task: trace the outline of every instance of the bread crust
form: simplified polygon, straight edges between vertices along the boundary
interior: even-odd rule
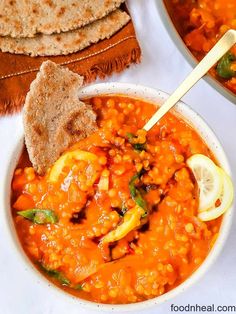
[[[92,22],[105,16],[120,6],[125,0],[46,0],[0,0],[0,36],[23,37],[34,37],[37,33],[48,34],[64,32],[76,29]]]
[[[72,144],[88,136],[97,129],[96,116],[91,106],[80,101],[78,97],[78,91],[83,83],[83,78],[77,74],[50,61],[47,61],[42,64],[39,72],[35,80],[31,83],[30,90],[27,95],[23,111],[23,120],[25,135],[25,141],[31,162],[34,168],[39,174],[43,175],[46,171],[59,157],[62,152]]]
[[[37,35],[32,38],[13,38],[8,36],[0,37],[0,49],[3,52],[9,52],[19,54],[24,54],[32,56],[42,56],[65,55],[81,50],[98,41],[109,38],[127,23],[131,19],[127,13],[117,9],[105,17],[76,30],[58,34],[46,35]]]

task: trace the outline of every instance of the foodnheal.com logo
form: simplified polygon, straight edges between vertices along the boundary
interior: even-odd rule
[[[209,312],[209,313],[216,312],[226,312],[224,313],[235,312],[236,314],[236,305],[217,305],[213,304],[209,305],[201,305],[197,304],[193,305],[189,304],[185,305],[179,305],[171,304],[170,308],[171,312],[177,312],[175,313],[181,312],[185,313],[186,312]]]

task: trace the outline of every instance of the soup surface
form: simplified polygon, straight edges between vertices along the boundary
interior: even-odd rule
[[[198,189],[194,178],[185,160],[193,154],[200,153],[212,158],[211,152],[195,131],[184,121],[170,113],[166,114],[148,134],[141,129],[156,110],[154,105],[139,100],[117,96],[103,96],[85,100],[92,105],[98,116],[98,131],[70,148],[48,171],[44,177],[36,174],[30,164],[25,149],[15,171],[12,183],[12,212],[19,238],[27,255],[39,270],[52,282],[68,292],[84,299],[105,303],[127,303],[138,302],[158,296],[177,286],[192,274],[206,258],[218,235],[221,218],[204,223],[197,217],[198,203]],[[35,208],[48,210],[46,219],[40,212],[35,215],[36,223],[21,216],[17,212]]]
[[[205,55],[217,42],[228,29],[236,29],[236,0],[175,0],[165,0],[166,5],[170,15],[177,29],[188,47],[197,59],[201,60]],[[236,46],[234,46],[228,54],[220,61],[216,67],[211,70],[211,74],[223,83],[228,88],[236,94]]]

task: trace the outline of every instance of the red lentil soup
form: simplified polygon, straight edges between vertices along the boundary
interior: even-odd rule
[[[176,27],[187,46],[198,60],[201,60],[205,55],[217,42],[228,29],[236,29],[236,0],[165,0],[166,6],[171,17]],[[220,61],[216,67],[211,70],[211,74],[225,86],[235,93],[236,93],[236,47],[235,45],[227,55]]]
[[[28,160],[28,153],[24,150],[14,174],[12,182],[12,212],[17,232],[25,252],[38,269],[52,282],[66,291],[83,299],[101,303],[120,304],[139,302],[159,296],[172,289],[184,281],[198,268],[207,256],[217,237],[221,222],[221,218],[208,222],[203,222],[197,218],[198,202],[198,191],[194,177],[186,164],[186,159],[197,152],[212,158],[212,154],[196,132],[182,119],[168,112],[148,134],[141,129],[157,108],[153,105],[140,100],[118,96],[102,96],[85,100],[92,105],[98,116],[98,131],[74,145],[65,152],[79,154],[80,158],[68,159],[66,163],[56,175],[56,180],[50,180],[55,164],[43,177],[36,174]],[[56,220],[46,220],[47,223],[36,223],[18,214],[32,208],[53,210]]]

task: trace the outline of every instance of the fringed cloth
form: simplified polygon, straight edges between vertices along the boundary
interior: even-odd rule
[[[101,41],[81,51],[65,56],[43,57],[32,57],[0,52],[0,116],[12,114],[21,110],[24,103],[25,97],[30,87],[30,83],[34,80],[42,62],[49,59],[61,65],[66,66],[71,70],[84,76],[84,80],[85,84],[93,81],[98,77],[102,79],[106,76],[110,75],[114,72],[120,72],[133,63],[140,63],[141,52],[131,20],[127,25],[109,39]]]

